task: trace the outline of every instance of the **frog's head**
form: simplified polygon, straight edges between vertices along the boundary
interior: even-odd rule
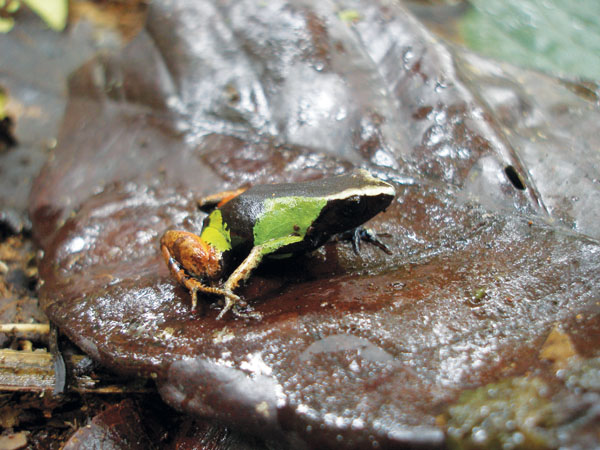
[[[358,169],[348,174],[323,180],[321,184],[322,188],[330,191],[324,196],[326,204],[312,224],[313,232],[317,234],[334,234],[357,227],[388,207],[394,198],[396,193],[392,185],[371,175],[365,170]]]
[[[223,254],[219,249],[207,242],[199,236],[189,232],[176,230],[167,230],[161,239],[161,247],[166,255],[169,259],[169,265],[176,263],[180,269],[184,271],[188,275],[204,281],[208,283],[219,280],[222,276],[224,271]]]

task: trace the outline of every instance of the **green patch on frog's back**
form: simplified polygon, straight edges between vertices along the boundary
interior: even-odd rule
[[[308,228],[318,216],[328,201],[324,198],[314,198],[306,197],[291,196],[287,197],[277,197],[264,200],[264,209],[261,216],[257,221],[254,228],[254,245],[260,245],[266,242],[286,236],[293,236],[304,237]]]

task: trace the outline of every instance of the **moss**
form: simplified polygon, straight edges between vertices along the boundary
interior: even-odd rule
[[[573,360],[566,369],[558,372],[557,376],[564,380],[566,387],[572,390],[579,389],[589,392],[596,392],[600,393],[600,358],[593,358],[585,360]]]
[[[447,415],[448,437],[450,447],[457,449],[487,448],[492,449],[541,449],[552,448],[555,440],[552,429],[554,425],[554,416],[551,402],[547,395],[548,388],[544,382],[538,378],[521,377],[509,379],[484,386],[475,390],[464,392],[454,406],[450,407]]]

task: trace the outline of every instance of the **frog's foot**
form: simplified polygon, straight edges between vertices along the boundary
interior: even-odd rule
[[[192,278],[191,278],[184,283],[185,287],[188,288],[190,294],[191,300],[192,311],[196,311],[198,303],[198,292],[209,294],[220,295],[225,295],[221,289],[203,285],[203,284]]]
[[[201,292],[209,294],[222,295],[226,295],[221,289],[203,285],[203,284],[192,278],[188,279],[190,280],[186,280],[185,286],[187,287],[190,293],[192,306],[192,310],[196,311],[198,303],[198,292]]]
[[[243,306],[239,304],[235,304],[231,309],[232,313],[237,317],[247,319],[262,320],[262,315],[259,311],[254,311],[250,305]]]
[[[388,247],[380,240],[377,234],[373,231],[364,227],[360,226],[353,229],[347,231],[337,236],[342,239],[347,239],[352,241],[352,245],[354,250],[357,255],[360,251],[360,242],[363,241],[368,242],[376,246],[386,253],[386,254],[391,255],[392,253]]]
[[[219,320],[230,310],[236,317],[243,318],[250,318],[258,320],[262,319],[262,315],[251,308],[245,300],[230,291],[222,290],[221,293],[225,298],[225,304],[223,308],[217,317],[217,320]]]

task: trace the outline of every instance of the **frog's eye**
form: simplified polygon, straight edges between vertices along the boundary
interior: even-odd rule
[[[353,217],[362,212],[365,208],[364,202],[361,202],[362,198],[360,196],[356,195],[347,198],[344,202],[344,206],[341,210],[341,215],[345,217]]]
[[[344,203],[350,208],[353,208],[359,205],[361,200],[361,197],[357,195],[353,195],[355,196],[348,197],[345,201]]]

